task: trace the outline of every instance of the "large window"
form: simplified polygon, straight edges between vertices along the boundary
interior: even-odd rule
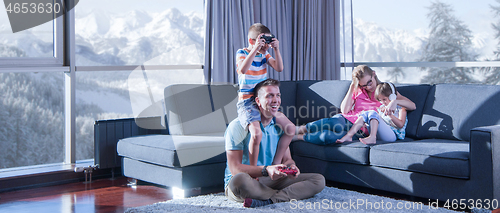
[[[365,63],[375,69],[382,80],[403,83],[463,83],[496,84],[500,82],[491,79],[499,74],[496,69],[499,56],[497,54],[500,40],[496,37],[500,31],[500,3],[494,0],[464,1],[441,0],[409,1],[385,0],[376,1],[364,0],[344,1],[344,18],[345,26],[342,33],[345,37],[345,46],[342,57],[347,67]],[[346,78],[350,78],[350,74],[346,72]]]
[[[87,0],[80,2],[76,8],[75,40],[77,69],[76,76],[76,160],[93,158],[93,124],[95,120],[123,118],[130,118],[138,115],[148,106],[141,106],[154,103],[131,103],[131,96],[143,94],[140,91],[148,91],[148,86],[153,96],[146,99],[161,103],[163,96],[163,88],[171,84],[182,83],[203,83],[202,65],[204,56],[203,52],[204,30],[204,7],[203,0],[176,1],[169,0],[135,1],[112,0],[108,1]],[[155,116],[158,112],[149,115]]]
[[[0,124],[0,144],[2,148],[0,152],[0,169],[24,166],[63,162],[65,157],[64,146],[64,77],[63,72],[70,69],[63,67],[63,41],[62,16],[53,20],[49,18],[45,23],[25,29],[19,27],[14,30],[19,30],[14,33],[11,23],[20,24],[19,20],[10,20],[8,13],[22,13],[21,7],[10,2],[10,11],[3,7],[0,11]],[[9,2],[5,1],[5,7],[9,6]],[[47,15],[53,18],[53,13]]]
[[[144,81],[144,79],[135,80],[133,73],[142,66],[145,70],[139,69],[148,79],[148,86],[154,93],[154,100],[161,101],[164,87],[176,83],[203,83],[204,0],[187,0],[183,1],[163,0],[138,1],[134,0],[109,0],[105,1],[87,0],[78,2],[73,12],[41,25],[15,33],[11,30],[9,18],[5,9],[0,10],[0,120],[0,146],[3,147],[0,156],[0,169],[41,164],[68,162],[93,158],[94,142],[93,124],[95,120],[106,119],[129,118],[135,116],[129,90],[143,91],[145,85],[133,83]],[[68,137],[68,127],[73,119],[74,129]],[[73,110],[68,110],[69,105],[73,106]],[[75,28],[73,36],[71,28]]]

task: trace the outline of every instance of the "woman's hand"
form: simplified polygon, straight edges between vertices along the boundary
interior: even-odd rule
[[[353,94],[357,89],[359,84],[359,80],[357,78],[353,78],[353,79],[351,82],[349,89],[346,94],[344,98],[341,103],[341,105],[340,107],[341,113],[348,113],[352,108],[354,104],[354,102],[352,98]]]
[[[359,83],[359,80],[357,78],[353,78],[351,82],[350,87],[352,90],[352,91],[356,91],[354,90],[358,87]]]
[[[397,100],[393,100],[383,109],[381,109],[384,114],[387,115],[393,114],[396,110],[397,106]]]

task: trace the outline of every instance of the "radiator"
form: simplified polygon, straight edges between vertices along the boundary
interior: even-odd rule
[[[161,117],[150,117],[148,118],[141,118],[137,119],[131,118],[107,120],[97,120],[94,124],[94,163],[101,169],[116,168],[121,167],[122,158],[117,154],[117,144],[119,140],[128,137],[152,134],[168,134],[168,129],[161,130],[155,129],[146,129],[140,127],[135,123],[145,121],[149,122],[154,121],[161,122]]]

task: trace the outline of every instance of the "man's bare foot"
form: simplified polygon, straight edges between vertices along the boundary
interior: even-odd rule
[[[376,142],[376,138],[371,136],[365,138],[361,138],[359,139],[360,141],[361,142],[367,145],[371,144],[375,144]]]
[[[337,139],[336,142],[337,143],[342,143],[346,141],[352,141],[352,136],[345,135],[345,137],[344,135],[341,139]]]

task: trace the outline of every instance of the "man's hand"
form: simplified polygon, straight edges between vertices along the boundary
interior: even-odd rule
[[[288,177],[291,179],[295,179],[300,175],[300,171],[298,167],[294,164],[293,164],[289,166],[290,168],[295,170],[298,172],[294,175],[289,175]]]
[[[269,176],[272,180],[276,180],[283,177],[287,176],[287,174],[280,171],[280,169],[288,167],[287,166],[283,164],[280,164],[276,165],[267,166],[267,168],[266,168],[268,172]]]

